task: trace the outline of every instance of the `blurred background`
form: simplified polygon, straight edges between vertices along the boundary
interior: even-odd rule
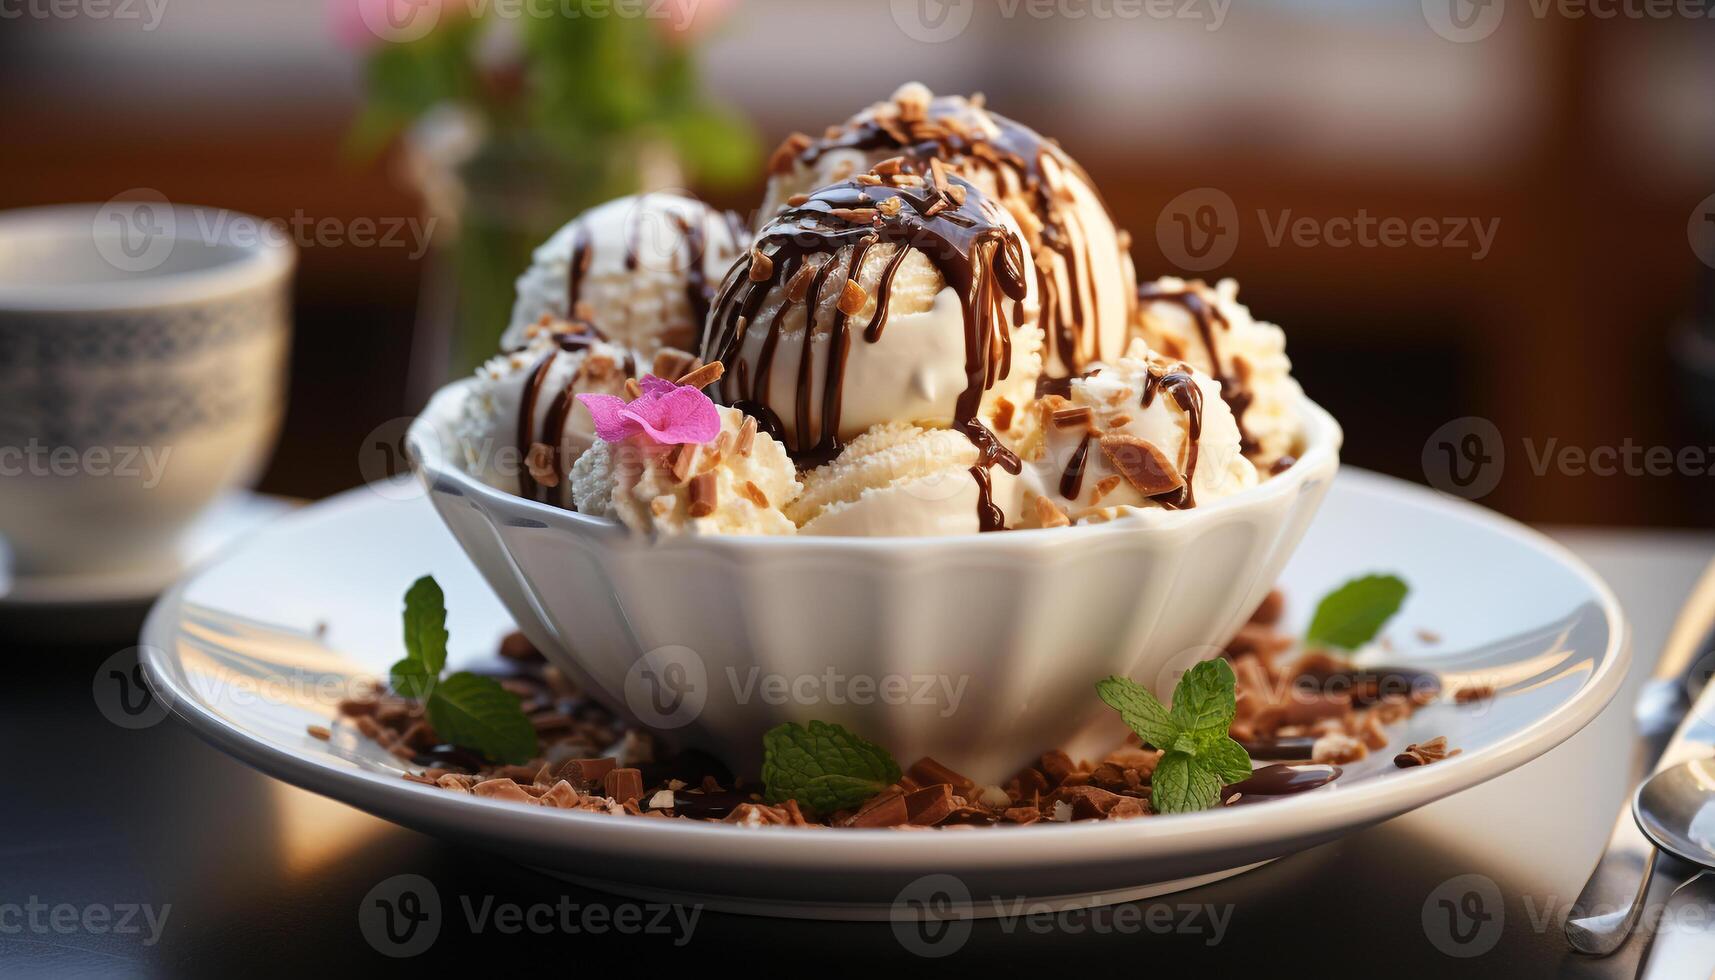
[[[1531,522],[1715,526],[1715,57],[1715,21],[1702,6],[1500,0],[1172,0],[914,0],[804,3],[791,0],[487,0],[123,0],[67,6],[0,1],[0,208],[107,199],[142,190],[291,223],[300,250],[289,413],[261,490],[314,499],[376,476],[364,446],[492,343],[529,246],[586,205],[640,185],[688,186],[715,203],[749,213],[759,200],[765,153],[793,129],[815,132],[916,78],[938,91],[984,91],[992,107],[1057,137],[1095,178],[1133,243],[1140,278],[1179,273],[1236,277],[1254,313],[1283,325],[1303,387],[1346,424],[1348,462],[1421,482],[1438,482],[1436,445],[1490,419],[1506,462],[1485,504]],[[1210,269],[1174,239],[1174,214],[1188,205],[1225,208],[1220,262]],[[1580,466],[1565,450],[1615,452],[1616,470]],[[1649,449],[1671,451],[1671,466],[1645,467]],[[395,7],[433,16],[376,21]],[[1406,243],[1383,234],[1388,226],[1415,229]]]

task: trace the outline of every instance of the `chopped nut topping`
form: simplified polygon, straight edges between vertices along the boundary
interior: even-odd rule
[[[787,283],[787,297],[789,301],[794,303],[801,302],[805,297],[811,284],[819,270],[819,266],[805,262]]]
[[[704,472],[692,478],[689,484],[689,515],[694,518],[706,517],[714,513],[717,501],[716,475],[712,472]]]
[[[1404,752],[1395,757],[1395,765],[1404,768],[1430,764],[1459,754],[1463,750],[1455,749],[1449,750],[1445,736],[1438,736],[1423,743],[1415,743],[1408,745]]]
[[[1495,696],[1495,689],[1492,685],[1482,684],[1476,684],[1459,688],[1454,694],[1454,701],[1459,704],[1468,704],[1490,699]]]
[[[652,363],[651,374],[661,378],[678,378],[702,365],[702,361],[697,356],[671,348],[664,348],[655,354]]]
[[[772,153],[768,162],[768,174],[773,175],[787,174],[792,171],[800,154],[811,146],[813,141],[811,137],[801,132],[794,132],[781,142]]]
[[[751,263],[748,275],[750,280],[754,282],[760,282],[768,280],[773,274],[773,260],[755,247],[751,249]]]
[[[870,224],[876,219],[877,209],[873,208],[831,208],[828,213],[835,218],[855,224]]]
[[[331,738],[331,730],[324,726],[311,724],[307,726],[307,732],[310,736],[323,741],[329,741]]]
[[[790,196],[787,200],[788,206],[797,207],[807,204],[810,199],[809,194],[798,193]]]
[[[877,209],[881,214],[887,217],[893,217],[897,216],[903,207],[903,200],[897,196],[892,196],[885,199],[878,204]]]
[[[902,173],[906,159],[900,155],[877,162],[872,168],[872,172],[881,176],[887,176]]]
[[[740,428],[736,443],[736,451],[738,455],[746,457],[750,456],[758,430],[758,426],[754,417],[747,416]]]
[[[697,453],[697,446],[685,444],[679,444],[674,446],[669,452],[667,462],[676,482],[682,484],[689,480],[695,468],[695,460]]]
[[[1127,435],[1109,434],[1101,438],[1102,451],[1116,471],[1145,496],[1154,496],[1170,492],[1184,486],[1185,478],[1157,447],[1145,440]]]
[[[1034,504],[1040,526],[1045,528],[1062,527],[1070,525],[1070,520],[1065,512],[1053,502],[1044,496],[1036,496]]]
[[[700,389],[720,379],[724,374],[724,364],[717,360],[699,366],[694,370],[678,379],[676,383],[682,386],[690,386]]]
[[[1003,432],[1011,428],[1016,408],[1013,402],[1003,396],[996,396],[994,419],[995,428]]]
[[[1133,420],[1129,414],[1122,413],[1109,419],[1108,424],[1109,428],[1122,428],[1129,425]]]
[[[863,309],[869,298],[867,292],[853,279],[848,278],[845,282],[838,304],[839,311],[849,316],[854,315]]]
[[[642,396],[641,389],[636,379],[632,378],[628,378],[625,382],[624,387],[626,398],[630,400],[634,400]]]
[[[1090,503],[1093,507],[1116,489],[1122,481],[1121,477],[1114,475],[1110,475],[1099,480],[1093,489]]]
[[[767,496],[761,488],[751,481],[746,481],[740,489],[741,494],[758,507],[766,509],[770,506]]]
[[[560,479],[554,464],[555,450],[546,443],[536,442],[531,445],[526,457],[526,465],[529,473],[534,481],[544,487],[551,488],[558,486]]]
[[[948,195],[950,186],[945,164],[937,157],[930,157],[930,169],[935,189],[939,194]]]

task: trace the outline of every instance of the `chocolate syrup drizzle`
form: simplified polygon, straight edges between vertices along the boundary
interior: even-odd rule
[[[714,292],[705,271],[708,241],[705,224],[702,220],[691,220],[676,212],[669,212],[667,216],[679,233],[685,294],[690,314],[691,336],[697,336],[707,318]],[[590,323],[577,315],[583,287],[593,260],[593,240],[587,228],[581,223],[574,228],[568,272],[567,299],[567,318],[585,324],[602,339],[606,339],[598,324]],[[623,266],[629,273],[639,268],[641,257],[639,242],[642,221],[632,220],[627,223]],[[730,210],[721,215],[733,249],[745,238],[742,219]]]
[[[1156,302],[1169,302],[1180,306],[1192,317],[1211,362],[1211,375],[1221,384],[1221,396],[1230,408],[1240,432],[1241,452],[1247,455],[1254,453],[1258,446],[1245,427],[1244,416],[1254,397],[1246,381],[1228,372],[1223,363],[1217,338],[1218,332],[1230,331],[1230,324],[1217,306],[1205,299],[1201,291],[1207,287],[1199,280],[1182,289],[1167,289],[1152,283],[1140,284],[1137,293],[1139,303]]]
[[[932,98],[926,114],[929,121],[955,120],[960,128],[947,127],[934,138],[914,141],[904,125],[892,117],[882,119],[872,113],[850,122],[841,133],[814,142],[799,154],[799,161],[809,167],[825,154],[842,148],[868,153],[898,150],[914,172],[927,173],[927,161],[934,157],[967,172],[980,168],[995,173],[995,187],[1006,188],[1009,174],[1017,179],[1042,226],[1039,243],[1033,247],[1042,306],[1041,325],[1060,361],[1072,375],[1082,371],[1088,363],[1116,357],[1122,352],[1100,350],[1102,331],[1095,304],[1085,305],[1095,288],[1086,273],[1098,260],[1085,240],[1081,254],[1074,251],[1072,227],[1077,211],[1049,187],[1043,162],[1049,156],[1059,168],[1087,186],[1105,212],[1108,208],[1085,171],[1056,144],[1025,126],[958,96]],[[991,134],[970,121],[980,114],[998,131]],[[1063,259],[1065,280],[1057,277],[1050,252]]]
[[[563,457],[562,448],[575,404],[576,373],[555,395],[544,418],[541,431],[537,432],[534,421],[547,376],[559,354],[586,350],[602,340],[592,325],[578,321],[576,332],[562,332],[555,337],[557,348],[543,356],[531,370],[520,400],[516,426],[520,495],[541,502],[555,504],[567,509],[574,509],[567,475],[570,467]],[[560,477],[556,494],[540,485],[529,469],[527,461],[532,446],[538,442],[546,444],[550,450],[549,465]],[[634,356],[627,351],[621,368],[627,377],[635,377],[637,368]]]
[[[734,365],[714,388],[715,398],[756,418],[760,429],[781,440],[799,468],[810,468],[835,458],[842,447],[838,431],[846,368],[855,333],[866,343],[879,342],[886,326],[894,280],[909,251],[917,251],[931,261],[962,302],[967,384],[956,402],[954,424],[980,451],[971,473],[979,488],[978,517],[982,531],[1004,529],[1004,518],[992,498],[990,468],[997,464],[1017,475],[1022,464],[977,417],[983,394],[1009,373],[1011,357],[1010,327],[1027,292],[1022,244],[1002,223],[996,205],[965,180],[951,176],[948,183],[963,188],[963,203],[927,178],[918,186],[867,185],[852,181],[823,187],[800,204],[787,208],[764,228],[751,253],[728,272],[707,325],[701,352],[704,360]],[[813,344],[823,296],[838,296],[849,280],[857,280],[869,251],[884,242],[896,247],[876,286],[874,314],[859,328],[835,305],[823,380],[818,432],[812,442]],[[779,416],[767,403],[785,314],[796,305],[805,308],[805,339],[795,366],[794,433],[788,439]],[[751,330],[764,330],[753,373],[741,353]],[[787,292],[767,322],[757,322],[763,305],[777,285]],[[897,197],[903,204],[892,216],[875,209],[880,202]],[[751,278],[758,253],[770,264],[767,274]],[[874,210],[874,219],[861,220],[851,212]]]

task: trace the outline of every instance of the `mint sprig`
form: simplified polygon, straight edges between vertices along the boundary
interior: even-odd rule
[[[1252,771],[1249,754],[1227,734],[1236,714],[1235,677],[1227,661],[1218,658],[1195,665],[1181,677],[1172,695],[1171,707],[1162,704],[1149,689],[1124,677],[1109,677],[1096,685],[1101,699],[1116,710],[1145,743],[1164,751],[1151,778],[1151,805],[1158,814],[1189,812],[1217,806],[1222,786],[1248,779]]]
[[[1304,645],[1310,648],[1356,649],[1370,642],[1401,607],[1408,592],[1408,585],[1395,575],[1369,575],[1349,581],[1321,599],[1305,636]]]
[[[492,760],[515,764],[526,762],[537,753],[537,736],[517,697],[507,692],[493,679],[463,671],[441,678],[446,665],[448,637],[444,594],[431,575],[417,580],[406,593],[403,617],[406,657],[392,665],[388,674],[392,689],[400,696],[424,702],[428,719],[439,737],[452,744],[477,751]]]
[[[858,806],[901,778],[901,768],[886,750],[834,724],[811,720],[806,728],[793,723],[784,723],[765,733],[762,775],[768,802],[777,803],[795,799],[801,808],[817,815]]]
[[[535,729],[520,707],[519,697],[508,692],[494,679],[466,672],[459,672],[447,677],[436,686],[426,705],[429,721],[441,738],[455,745],[478,749],[491,758],[514,764],[527,761],[536,754],[538,744]]]

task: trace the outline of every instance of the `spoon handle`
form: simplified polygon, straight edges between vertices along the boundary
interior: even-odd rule
[[[1640,763],[1638,778],[1682,760],[1674,758],[1696,751],[1686,745],[1687,729],[1700,727],[1686,716],[1694,693],[1703,686],[1699,668],[1715,643],[1715,566],[1712,562],[1692,590],[1680,612],[1651,677],[1646,681],[1637,703]],[[1628,805],[1621,807],[1605,849],[1563,928],[1569,944],[1579,952],[1598,956],[1611,954],[1622,945],[1637,922],[1657,864],[1657,852],[1639,830]]]
[[[1640,980],[1680,980],[1715,976],[1715,925],[1710,922],[1711,907],[1715,907],[1715,872],[1702,871],[1676,889],[1667,904],[1639,974]]]

